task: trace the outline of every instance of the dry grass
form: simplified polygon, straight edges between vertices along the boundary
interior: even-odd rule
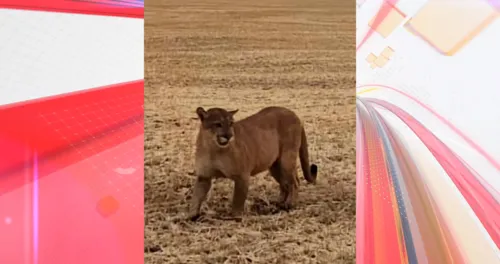
[[[145,263],[355,263],[355,54],[354,47],[355,13],[354,2],[343,0],[225,0],[170,1],[150,0],[146,2],[145,48],[146,70],[145,123],[145,211],[146,217],[145,240]],[[219,217],[228,214],[232,189],[231,181],[224,180],[217,181],[203,210],[206,214],[200,222],[193,223],[183,220],[193,180],[193,148],[198,125],[194,111],[197,106],[239,108],[238,118],[249,115],[263,107],[277,105],[291,108],[303,118],[309,138],[312,162],[318,164],[320,171],[317,186],[301,185],[297,209],[287,213],[273,213],[273,206],[268,203],[278,196],[278,186],[270,176],[264,173],[253,178],[248,201],[246,216],[242,222],[226,221]]]

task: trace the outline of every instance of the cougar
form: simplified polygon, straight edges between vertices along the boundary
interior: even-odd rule
[[[232,216],[241,217],[247,197],[250,177],[267,170],[280,185],[280,198],[278,203],[282,209],[290,210],[294,205],[298,191],[298,179],[296,173],[297,157],[299,157],[303,174],[307,182],[315,183],[317,176],[317,166],[309,163],[308,144],[303,124],[297,115],[291,110],[281,107],[268,107],[235,123],[234,116],[239,110],[230,111],[220,108],[211,108],[206,111],[201,107],[197,107],[196,113],[200,121],[200,126],[196,142],[195,161],[195,171],[196,181],[194,185],[188,216],[192,221],[199,218],[201,205],[206,199],[214,178],[227,178],[234,181],[234,188],[232,204]]]

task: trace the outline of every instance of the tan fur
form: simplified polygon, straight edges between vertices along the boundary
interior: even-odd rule
[[[293,206],[298,192],[298,184],[296,174],[297,159],[299,156],[304,176],[309,183],[315,183],[317,172],[316,165],[309,166],[307,140],[303,126],[297,115],[290,110],[282,107],[268,107],[249,117],[233,123],[233,115],[239,110],[229,111],[219,108],[213,108],[206,111],[200,107],[196,110],[201,122],[196,144],[195,165],[195,172],[197,177],[190,206],[189,217],[194,220],[200,215],[201,204],[205,201],[211,186],[212,179],[220,177],[232,179],[235,183],[234,188],[232,208],[233,214],[239,216],[244,210],[244,204],[247,197],[250,177],[267,170],[279,184],[281,197],[279,203],[283,208],[288,209]],[[228,142],[224,146],[217,142]]]

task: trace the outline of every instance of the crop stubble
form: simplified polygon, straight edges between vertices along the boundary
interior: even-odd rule
[[[145,58],[146,62],[145,111],[145,263],[355,263],[355,258],[355,13],[354,2],[345,0],[329,1],[308,0],[180,1],[147,0],[145,11]],[[253,178],[248,201],[246,217],[241,223],[218,218],[228,213],[233,184],[227,180],[217,180],[203,209],[206,214],[200,222],[192,223],[183,219],[193,180],[193,159],[194,143],[198,125],[194,111],[197,106],[210,107],[217,106],[240,110],[236,116],[242,118],[270,105],[285,106],[295,110],[304,121],[310,144],[311,161],[319,165],[320,170],[317,186],[306,185],[300,172],[301,185],[297,209],[287,213],[273,213],[273,206],[268,203],[278,197],[278,186],[266,172]]]

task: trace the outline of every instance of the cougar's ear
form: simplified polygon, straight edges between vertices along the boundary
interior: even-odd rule
[[[205,120],[207,113],[204,109],[205,108],[199,107],[196,110],[196,114],[197,112],[198,118],[201,119],[199,120],[203,122]]]
[[[232,117],[233,116],[239,111],[239,109],[235,109],[237,110],[229,111],[229,113]]]

